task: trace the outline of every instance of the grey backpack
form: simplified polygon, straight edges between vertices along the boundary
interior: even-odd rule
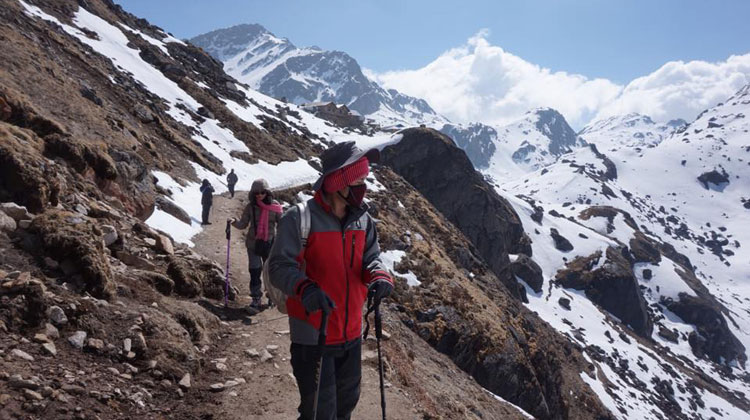
[[[280,289],[276,287],[271,283],[268,268],[268,263],[266,262],[263,267],[262,276],[264,286],[268,297],[281,313],[285,314],[287,313],[286,302],[288,296]],[[311,216],[309,207],[306,201],[296,205],[299,211],[300,219],[300,236],[303,250],[307,245],[307,241],[311,227]],[[304,273],[305,270],[305,263],[303,259],[301,269]]]

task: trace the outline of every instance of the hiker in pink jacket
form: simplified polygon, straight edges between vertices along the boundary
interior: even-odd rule
[[[258,312],[262,307],[261,301],[262,293],[262,287],[261,276],[263,264],[267,258],[276,234],[276,226],[282,212],[282,206],[274,199],[266,180],[258,179],[253,182],[249,195],[249,201],[240,219],[229,219],[234,227],[238,229],[244,229],[250,226],[246,236],[246,246],[249,260],[250,282],[250,294],[252,298],[250,309]]]

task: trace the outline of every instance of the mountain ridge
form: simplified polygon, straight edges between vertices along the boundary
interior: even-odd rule
[[[283,97],[295,104],[329,101],[345,105],[384,126],[430,124],[447,120],[435,112],[424,100],[404,95],[392,89],[385,89],[366,77],[356,60],[344,52],[323,50],[316,48],[298,48],[287,39],[277,37],[259,24],[245,24],[209,32],[192,38],[191,42],[203,48],[210,54],[225,63],[225,70],[241,81],[264,93],[277,98]]]

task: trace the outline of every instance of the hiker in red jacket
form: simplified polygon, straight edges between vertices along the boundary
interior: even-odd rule
[[[317,366],[321,353],[317,345],[322,312],[329,314],[326,341],[322,353],[317,418],[322,420],[349,419],[359,399],[361,375],[361,355],[362,311],[368,294],[379,300],[387,296],[393,291],[393,282],[380,258],[380,251],[375,223],[363,202],[366,189],[364,180],[369,172],[369,164],[379,161],[379,152],[376,148],[363,153],[352,141],[335,145],[321,154],[323,173],[314,186],[315,196],[307,202],[310,218],[310,230],[304,247],[301,238],[300,209],[294,206],[282,216],[269,260],[270,282],[287,294],[291,344],[291,363],[300,394],[299,419],[312,419],[315,393],[317,384]]]

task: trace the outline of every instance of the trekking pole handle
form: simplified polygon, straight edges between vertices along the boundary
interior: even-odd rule
[[[380,305],[381,301],[377,300],[375,304],[374,313],[375,326],[375,330],[376,338],[378,339],[382,338],[382,318],[380,309]]]
[[[225,229],[226,239],[229,240],[231,239],[231,220],[227,220]]]
[[[318,340],[318,345],[320,346],[324,346],[326,341],[327,331],[328,320],[329,314],[324,311],[321,311],[322,313],[321,323]]]

